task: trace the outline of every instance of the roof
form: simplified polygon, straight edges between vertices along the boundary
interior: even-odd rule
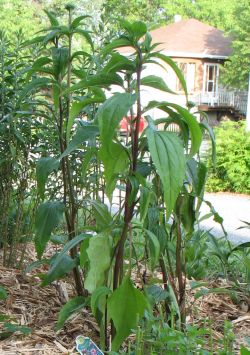
[[[232,50],[231,47],[232,39],[229,37],[225,37],[222,31],[201,22],[195,19],[189,19],[176,22],[172,24],[161,27],[150,32],[151,34],[153,43],[162,43],[156,48],[171,56],[180,57],[205,58],[210,58],[225,59],[230,55]],[[129,52],[128,47],[122,49],[121,52]]]

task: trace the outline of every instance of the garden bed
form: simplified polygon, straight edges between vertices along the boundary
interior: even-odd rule
[[[17,323],[31,328],[32,333],[27,335],[16,333],[5,339],[2,339],[0,343],[0,353],[6,355],[23,354],[27,355],[36,354],[46,355],[53,354],[75,354],[74,346],[76,336],[81,334],[89,337],[98,342],[99,333],[97,323],[88,311],[85,309],[74,315],[59,332],[55,332],[55,324],[57,320],[58,314],[63,304],[74,294],[72,285],[68,282],[63,281],[59,281],[49,286],[42,288],[39,286],[40,280],[37,276],[37,271],[25,275],[19,270],[1,267],[0,285],[4,287],[9,295],[7,301],[1,301],[0,306],[0,314],[6,314]],[[187,316],[188,322],[203,327],[205,319],[210,320],[213,339],[216,345],[223,339],[224,329],[224,321],[228,320],[232,322],[236,339],[234,346],[236,354],[239,353],[240,345],[244,343],[244,337],[249,336],[250,320],[250,315],[248,306],[241,303],[236,306],[226,294],[208,294],[194,301],[194,294],[198,289],[191,291],[190,287],[187,287],[187,309],[192,310]],[[220,280],[220,285],[211,283],[211,287],[222,286]],[[228,286],[223,283],[223,287]]]

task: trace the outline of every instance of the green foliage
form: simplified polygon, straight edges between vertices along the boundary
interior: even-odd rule
[[[215,129],[217,148],[217,159],[215,167],[211,169],[207,183],[207,191],[211,191],[215,192],[220,191],[228,191],[242,193],[250,193],[250,134],[245,131],[245,122],[225,122]]]
[[[47,201],[40,205],[37,211],[36,216],[35,224],[36,234],[35,240],[36,250],[39,257],[41,257],[45,249],[47,243],[54,228],[57,227],[63,215],[65,208],[64,203],[57,201]]]
[[[153,131],[150,127],[147,130],[147,135],[149,147],[153,162],[162,181],[164,193],[165,202],[167,207],[167,218],[169,217],[174,206],[178,195],[180,191],[183,182],[185,171],[185,160],[182,145],[179,139],[176,135],[169,132],[161,132]]]
[[[232,44],[233,51],[229,61],[225,62],[225,67],[223,73],[223,82],[228,86],[241,89],[247,89],[249,80],[250,54],[250,29],[249,31],[250,13],[249,4],[247,0],[242,1],[238,2],[234,10],[234,18],[237,19],[234,24],[230,32],[233,39],[233,46]]]
[[[108,310],[110,318],[113,320],[116,331],[116,334],[112,342],[112,350],[117,351],[122,343],[127,337],[130,334],[131,330],[135,328],[139,318],[143,316],[145,311],[148,307],[147,301],[144,295],[140,291],[135,288],[130,279],[127,275],[124,279],[122,284],[114,292],[108,300]]]
[[[97,235],[90,238],[89,245],[87,251],[86,250],[89,260],[89,269],[88,274],[85,281],[85,286],[87,290],[91,293],[99,287],[104,285],[105,277],[105,273],[109,268],[111,259],[110,254],[109,237],[106,235]]]
[[[56,325],[56,329],[58,330],[62,328],[67,319],[75,313],[80,311],[85,305],[86,304],[86,300],[85,298],[81,296],[78,296],[73,298],[64,305],[61,309],[59,313],[58,320]]]

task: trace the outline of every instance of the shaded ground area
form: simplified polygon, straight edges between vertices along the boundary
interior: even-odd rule
[[[68,283],[62,281],[43,288],[39,286],[39,280],[36,276],[31,274],[24,276],[17,270],[0,267],[0,284],[4,286],[8,292],[9,296],[7,302],[0,301],[0,314],[10,315],[19,324],[28,326],[33,330],[30,335],[15,334],[7,338],[0,341],[0,354],[7,355],[30,355],[77,354],[74,349],[75,341],[75,337],[80,334],[91,337],[94,341],[98,342],[98,326],[88,310],[83,309],[71,318],[59,332],[55,332],[54,328],[60,309],[65,302],[68,295],[72,296],[72,286]],[[233,327],[236,338],[234,345],[234,353],[239,355],[240,344],[245,343],[245,337],[249,335],[250,318],[250,314],[247,308],[243,308],[240,303],[235,305],[227,295],[223,294],[211,294],[205,295],[197,299],[193,296],[199,289],[191,290],[190,283],[187,279],[187,319],[188,323],[197,325],[200,329],[204,327],[204,321],[211,321],[211,330],[215,349],[222,344],[224,329],[224,321],[228,320],[232,322]],[[231,287],[222,280],[210,284],[209,287]]]
[[[229,239],[233,242],[238,243],[250,241],[250,229],[236,229],[243,226],[244,224],[242,221],[250,222],[250,195],[245,195],[226,193],[208,193],[205,195],[205,199],[212,203],[214,208],[224,220],[224,227],[228,234]],[[201,222],[201,226],[207,229],[212,229],[212,233],[216,236],[222,236],[223,232],[219,224],[214,222],[212,217],[208,219]],[[202,215],[209,213],[209,208],[204,202],[201,209]]]

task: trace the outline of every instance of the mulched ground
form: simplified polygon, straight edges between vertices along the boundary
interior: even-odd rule
[[[0,341],[0,354],[7,355],[22,354],[29,355],[76,354],[74,348],[76,336],[81,334],[87,336],[98,342],[98,327],[94,319],[88,311],[84,310],[73,316],[59,332],[55,332],[54,328],[57,320],[58,314],[62,306],[68,299],[74,295],[73,287],[69,282],[61,281],[49,286],[43,288],[39,286],[40,280],[35,271],[28,274],[22,274],[20,270],[2,267],[0,265],[0,285],[6,288],[9,295],[7,301],[0,301],[0,314],[9,315],[17,324],[29,326],[32,330],[32,334],[24,335],[16,333],[9,337]],[[236,305],[232,301],[227,295],[209,294],[195,300],[194,293],[198,290],[192,291],[189,289],[187,292],[187,308],[192,310],[187,319],[191,323],[203,326],[202,320],[207,319],[212,320],[213,336],[216,342],[223,338],[223,334],[224,320],[230,320],[233,325],[234,331],[236,335],[235,348],[235,354],[239,353],[240,346],[245,340],[246,336],[250,337],[250,301],[245,299],[240,303]],[[228,287],[222,280],[212,287]],[[30,260],[33,259],[33,250],[31,249],[29,253]]]

